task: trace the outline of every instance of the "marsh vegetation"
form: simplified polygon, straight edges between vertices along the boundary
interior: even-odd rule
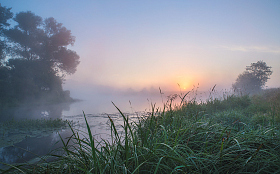
[[[41,137],[49,135],[51,132],[55,132],[61,129],[66,128],[66,121],[61,119],[40,119],[32,120],[34,119],[15,120],[14,119],[0,123],[0,148],[10,146],[22,141],[23,140],[28,137]]]
[[[68,125],[71,135],[66,137],[60,134],[56,134],[60,139],[61,146],[47,154],[36,154],[29,149],[17,148],[14,152],[20,149],[27,153],[35,154],[36,158],[29,159],[19,163],[8,163],[0,161],[0,172],[7,173],[132,173],[280,173],[280,139],[279,135],[280,111],[280,89],[264,89],[267,81],[272,74],[272,68],[263,61],[259,61],[246,67],[246,71],[239,75],[231,88],[237,93],[223,95],[223,98],[216,98],[209,94],[209,100],[199,100],[195,97],[189,98],[190,93],[170,95],[162,107],[151,102],[151,109],[147,112],[137,112],[135,116],[125,112],[113,103],[118,114],[108,114],[105,122],[103,116],[96,116],[94,112],[87,114],[83,113],[84,127],[78,127],[62,118],[62,109],[44,109],[50,119],[26,119],[22,115],[16,114],[22,119],[5,119],[12,117],[8,111],[23,106],[29,109],[37,106],[57,104],[65,102],[73,102],[69,90],[63,90],[63,83],[67,76],[75,73],[80,62],[80,56],[73,50],[69,49],[75,42],[75,38],[67,28],[52,17],[44,19],[30,11],[13,14],[9,8],[0,5],[1,18],[0,23],[0,118],[0,154],[6,148],[12,147],[28,138],[34,138],[35,145],[41,145],[40,137],[49,136],[52,132],[57,132]],[[96,54],[89,54],[92,60],[86,63],[97,61],[97,67],[89,67],[99,72],[98,78],[86,77],[92,75],[91,71],[86,70],[83,79],[100,79],[99,83],[106,79],[117,79],[113,85],[120,86],[126,83],[124,75],[115,74],[114,70],[120,71],[122,66],[130,67],[125,61],[125,56],[113,55],[115,50],[119,52],[127,52],[118,47],[106,49],[104,57],[99,52],[101,44],[91,42],[90,46],[97,46],[98,59],[94,59]],[[173,61],[174,56],[170,57],[159,55],[152,55],[162,60],[150,61],[151,57],[142,56],[147,54],[140,44],[141,51],[129,50],[129,52],[141,53],[141,61],[137,62],[133,60],[133,66],[141,67],[135,72],[128,68],[129,79],[134,83],[134,79],[141,79],[138,73],[146,74],[147,82],[152,83],[160,76],[153,76],[159,71],[154,66],[154,62],[166,62],[155,66],[169,68],[167,58]],[[99,122],[104,122],[108,123],[110,133],[109,137],[98,137],[102,130],[95,134],[89,117],[96,117]],[[262,53],[270,52],[274,54],[279,52],[263,48],[259,46],[249,51],[261,49]],[[151,62],[152,75],[142,70]],[[170,78],[188,73],[181,71],[174,74],[170,74]],[[196,64],[183,60],[173,62],[185,62],[188,67]],[[114,58],[113,64],[108,63],[113,59],[106,59],[107,52],[111,52],[108,56]],[[136,34],[142,37],[139,41],[151,38],[141,34]],[[101,68],[113,70],[104,74],[100,70]],[[107,89],[111,93],[120,92],[111,87]],[[99,59],[104,59],[104,67],[99,65]],[[176,71],[187,67],[174,66]],[[115,120],[115,116],[120,117],[123,124],[119,125],[120,120]],[[134,90],[128,90],[122,94],[134,93]],[[145,80],[140,80],[141,86],[146,84]],[[93,98],[97,103],[101,103],[101,99]],[[95,90],[91,89],[86,95],[90,95]],[[115,60],[124,64],[119,67]],[[80,47],[90,49],[88,44]],[[137,64],[142,62],[146,64],[142,67]],[[163,70],[165,75],[172,71]],[[43,145],[38,148],[50,147]],[[133,54],[135,60],[139,57]],[[169,81],[164,76],[163,81]],[[203,59],[207,54],[203,52]],[[193,74],[191,78],[198,78]],[[211,75],[205,78],[212,79]],[[0,159],[6,158],[0,155]],[[123,94],[120,98],[125,99]],[[214,91],[215,85],[210,93]],[[174,101],[179,98],[179,102]],[[7,168],[2,168],[4,164]]]
[[[187,101],[183,101],[181,104],[173,105],[170,99],[164,108],[158,108],[152,104],[152,111],[143,115],[139,115],[136,120],[130,120],[130,116],[122,113],[120,109],[116,106],[123,119],[122,129],[118,129],[113,120],[108,115],[111,131],[111,139],[98,141],[92,134],[89,124],[85,115],[83,116],[87,126],[87,132],[78,131],[69,125],[72,131],[72,135],[67,139],[60,139],[63,143],[63,147],[56,150],[64,153],[61,155],[51,155],[57,159],[52,162],[45,162],[45,158],[36,164],[14,165],[11,169],[1,172],[8,172],[12,171],[16,173],[26,172],[29,173],[39,173],[43,172],[50,173],[183,173],[187,172],[194,173],[276,173],[280,171],[280,148],[279,144],[280,140],[279,134],[280,110],[280,89],[271,89],[254,96],[240,96],[230,95],[221,100],[215,99],[210,99],[205,102],[199,103],[195,100]],[[177,96],[183,98],[183,94]]]

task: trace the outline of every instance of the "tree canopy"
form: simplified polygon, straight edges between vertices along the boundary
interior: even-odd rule
[[[0,3],[0,38],[1,36],[0,45],[0,66],[2,66],[2,62],[5,57],[5,53],[6,45],[5,41],[3,39],[4,35],[3,33],[6,27],[10,26],[10,23],[9,25],[8,20],[12,18],[13,14],[10,10],[12,9],[10,8],[2,7]]]
[[[52,96],[57,100],[67,93],[62,90],[62,84],[65,76],[75,73],[79,62],[79,56],[75,51],[68,49],[68,46],[74,44],[75,38],[68,29],[51,17],[43,20],[42,18],[29,11],[17,13],[13,19],[15,23],[11,28],[8,22],[13,16],[9,8],[2,7],[0,3],[0,17],[1,49],[2,63],[0,69],[0,89],[2,96],[0,103],[0,106],[8,100],[13,100],[13,102],[17,102],[40,99]]]
[[[14,53],[19,58],[29,60],[40,60],[48,63],[51,68],[61,72],[62,73],[71,74],[75,73],[77,65],[79,64],[79,57],[74,51],[67,49],[67,45],[73,45],[76,39],[71,35],[71,31],[66,29],[62,24],[57,22],[54,18],[48,18],[43,21],[42,18],[29,11],[27,12],[22,12],[18,13],[14,19],[18,23],[15,27],[5,31],[5,34],[9,40],[13,43],[13,47]]]
[[[246,71],[239,75],[235,82],[232,86],[234,90],[238,92],[253,93],[260,91],[265,85],[269,77],[272,73],[271,67],[267,65],[264,61],[259,61],[255,63],[251,63],[251,65],[246,67]]]

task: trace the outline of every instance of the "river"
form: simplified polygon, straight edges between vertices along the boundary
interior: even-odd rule
[[[92,133],[97,141],[101,140],[101,138],[106,139],[110,139],[110,125],[108,117],[109,115],[113,120],[119,129],[122,122],[122,117],[113,103],[126,115],[130,115],[130,119],[135,120],[140,116],[147,112],[151,112],[154,103],[156,107],[163,108],[163,103],[170,101],[170,97],[175,97],[174,93],[164,94],[156,93],[158,94],[152,94],[146,93],[142,94],[129,94],[125,95],[121,94],[96,96],[91,96],[84,100],[76,102],[42,106],[31,106],[18,108],[8,111],[1,115],[1,121],[9,119],[13,119],[17,120],[22,119],[53,119],[60,118],[64,120],[74,121],[74,127],[80,130],[86,130],[86,126],[83,114],[84,112],[90,125]],[[27,137],[23,140],[13,145],[15,146],[0,147],[0,161],[9,164],[25,162],[46,154],[50,152],[51,150],[61,146],[59,134],[64,138],[70,137],[72,133],[71,133],[70,129],[62,129],[58,131],[50,132],[47,136]],[[205,95],[201,93],[197,100],[205,100]],[[179,104],[181,99],[178,96],[172,103]],[[184,99],[189,100],[193,99],[194,93],[189,95]],[[0,169],[5,166],[0,164]]]

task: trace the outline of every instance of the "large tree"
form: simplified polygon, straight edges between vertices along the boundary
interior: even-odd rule
[[[75,38],[71,35],[71,31],[66,29],[62,24],[57,22],[54,18],[48,18],[43,21],[42,18],[29,11],[27,12],[22,12],[18,13],[14,19],[18,24],[13,28],[5,32],[7,36],[13,43],[13,48],[14,52],[19,58],[29,60],[39,60],[43,61],[58,72],[67,74],[71,74],[75,73],[77,65],[79,64],[79,56],[73,51],[66,47],[74,44]]]
[[[72,35],[70,30],[66,29],[62,24],[57,22],[54,18],[48,18],[44,20],[30,11],[17,13],[13,20],[17,23],[11,28],[2,32],[9,42],[10,52],[9,58],[6,64],[8,75],[4,83],[1,87],[9,85],[10,87],[9,95],[17,101],[23,101],[26,99],[39,99],[46,96],[50,96],[51,93],[56,99],[63,97],[64,93],[62,89],[62,83],[66,74],[74,74],[79,63],[79,57],[75,51],[68,49],[68,45],[74,45],[75,39]]]
[[[246,71],[239,75],[235,82],[232,86],[234,90],[238,92],[249,93],[254,93],[260,91],[265,85],[269,77],[272,73],[271,67],[267,65],[264,61],[259,61],[255,63],[251,63],[251,65],[246,67]]]

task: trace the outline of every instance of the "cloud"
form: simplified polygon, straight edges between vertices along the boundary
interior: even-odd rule
[[[236,51],[249,52],[258,52],[269,53],[280,54],[280,47],[275,47],[259,46],[220,46],[221,48],[232,51]]]

